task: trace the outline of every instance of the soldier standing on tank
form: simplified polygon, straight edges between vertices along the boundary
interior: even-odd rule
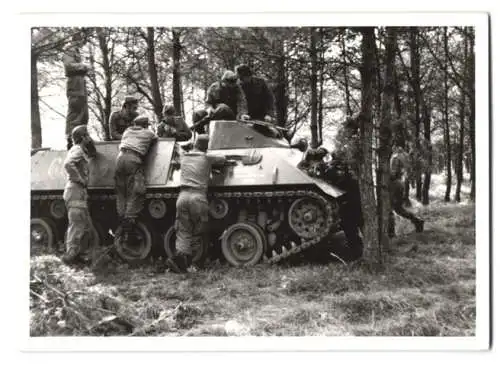
[[[209,207],[207,197],[207,191],[212,165],[224,165],[226,157],[217,155],[210,155],[206,153],[208,146],[208,136],[203,134],[196,137],[193,150],[184,154],[181,159],[180,192],[176,205],[176,221],[175,225],[176,233],[175,253],[174,257],[167,259],[166,263],[171,270],[177,273],[185,273],[191,265],[194,247],[206,247],[208,244],[208,217]]]
[[[244,92],[238,83],[238,79],[235,73],[231,71],[225,71],[220,81],[215,82],[209,87],[205,104],[206,110],[212,120],[247,120],[251,118],[248,115],[248,107]]]
[[[138,115],[137,111],[138,107],[138,99],[133,96],[126,96],[123,103],[121,110],[113,112],[110,117],[109,124],[109,128],[110,136],[111,140],[121,140],[123,134],[126,129],[131,126],[133,121]]]
[[[184,120],[181,116],[176,116],[175,113],[176,113],[175,108],[171,105],[166,105],[163,109],[162,113],[164,118],[163,119],[158,126],[157,135],[162,138],[174,138],[178,141],[187,141],[192,138],[192,133]]]
[[[270,123],[275,121],[275,107],[273,94],[264,79],[259,77],[253,76],[249,66],[243,64],[236,67],[236,72],[240,81],[241,88],[243,89],[246,99],[248,107],[248,113],[251,119],[262,120]]]
[[[417,232],[422,232],[424,227],[424,220],[415,216],[415,215],[407,210],[403,207],[404,199],[404,186],[403,179],[408,163],[408,156],[401,145],[396,145],[390,160],[390,179],[389,188],[391,204],[392,209],[389,214],[388,231],[389,237],[394,237],[395,233],[395,221],[394,212],[403,217],[410,220],[414,225]]]
[[[117,198],[117,211],[121,232],[125,234],[123,238],[126,242],[135,226],[137,217],[143,208],[146,190],[144,165],[145,159],[151,148],[158,138],[152,131],[148,129],[149,121],[148,116],[140,116],[135,118],[131,127],[127,128],[123,134],[119,148],[119,152],[116,163],[115,183]]]
[[[92,232],[92,223],[88,209],[87,200],[88,199],[87,188],[89,180],[89,170],[88,161],[96,156],[94,145],[85,125],[81,125],[74,128],[71,134],[72,142],[72,146],[68,152],[63,165],[67,175],[67,181],[63,194],[68,216],[68,224],[66,236],[66,253],[62,256],[62,261],[67,264],[74,263],[85,248],[85,238],[89,243]]]
[[[80,33],[73,36],[74,42],[62,57],[64,68],[66,78],[67,76],[66,92],[68,103],[68,107],[66,119],[66,127],[67,149],[69,150],[72,145],[72,140],[71,133],[75,127],[88,124],[89,115],[88,104],[88,98],[85,78],[89,71],[89,67],[82,62],[78,46],[82,41]]]

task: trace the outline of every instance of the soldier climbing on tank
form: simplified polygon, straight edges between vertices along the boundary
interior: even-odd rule
[[[206,153],[208,146],[208,135],[198,135],[195,141],[193,150],[184,154],[181,159],[180,192],[176,205],[176,221],[175,225],[176,235],[175,252],[174,257],[167,259],[166,263],[171,270],[177,273],[185,273],[192,263],[193,251],[196,248],[204,250],[208,245],[208,217],[209,207],[207,197],[207,190],[212,166],[223,165],[226,161],[225,156],[211,155]]]
[[[146,190],[144,169],[145,159],[151,148],[158,138],[152,131],[148,129],[149,121],[148,116],[138,116],[133,120],[133,125],[126,129],[122,137],[116,162],[115,183],[117,198],[117,212],[119,220],[119,226],[117,235],[121,237],[126,246],[130,240],[136,224],[136,219],[143,208]]]
[[[137,111],[138,107],[138,99],[133,96],[126,96],[123,103],[121,110],[113,112],[110,117],[109,124],[109,131],[111,140],[121,140],[123,134],[126,129],[131,126],[133,121],[138,115]]]
[[[163,116],[163,120],[159,124],[157,132],[158,137],[165,138],[174,138],[178,141],[187,141],[192,138],[192,133],[183,118],[175,115],[176,111],[172,105],[165,105],[162,112]]]
[[[389,214],[388,231],[388,235],[392,238],[395,234],[395,221],[394,212],[403,217],[410,220],[414,225],[417,232],[422,232],[424,227],[424,220],[416,216],[403,207],[404,199],[404,184],[403,180],[408,163],[408,156],[404,150],[402,144],[398,143],[394,148],[390,161],[390,178],[389,189],[391,204],[391,210]]]
[[[66,119],[66,127],[67,149],[69,150],[72,145],[72,140],[71,133],[76,126],[88,124],[89,115],[88,106],[88,98],[85,78],[89,71],[89,67],[83,63],[79,52],[78,45],[83,42],[80,34],[75,34],[72,39],[74,42],[66,51],[62,58],[65,74],[67,78],[66,88],[66,92],[68,103],[68,107]]]
[[[88,246],[92,240],[92,224],[87,203],[88,196],[87,189],[89,178],[89,170],[88,161],[96,156],[95,147],[85,125],[81,125],[74,128],[71,133],[72,145],[64,162],[64,166],[67,176],[67,182],[64,189],[63,198],[65,203],[68,216],[68,224],[66,236],[66,251],[61,260],[68,265],[76,262],[87,248],[93,251],[97,248]]]
[[[236,72],[238,76],[242,90],[244,91],[248,107],[248,113],[251,119],[261,120],[270,123],[275,122],[275,110],[274,97],[272,92],[264,79],[253,75],[249,66],[243,64],[236,67]]]

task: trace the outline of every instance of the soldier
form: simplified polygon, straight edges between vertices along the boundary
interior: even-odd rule
[[[68,108],[66,120],[66,127],[67,147],[68,151],[72,145],[72,140],[71,133],[76,126],[88,124],[89,115],[88,106],[88,98],[85,78],[90,68],[81,62],[81,57],[77,45],[73,45],[63,56],[63,62],[66,78],[67,76],[66,92],[68,103]],[[74,35],[73,40],[78,43],[81,41],[80,35]]]
[[[207,98],[205,103],[206,111],[212,120],[249,120],[248,111],[247,103],[244,92],[237,82],[237,77],[235,73],[231,71],[225,71],[221,80],[214,83],[210,86],[207,92]]]
[[[62,261],[67,264],[73,263],[78,259],[85,247],[85,239],[90,240],[92,233],[92,225],[87,204],[87,189],[89,178],[89,173],[88,160],[95,157],[95,148],[85,125],[81,125],[74,128],[71,133],[72,145],[64,162],[64,166],[67,176],[67,181],[63,194],[68,216],[68,225],[66,237],[66,253],[62,256]]]
[[[111,140],[121,140],[123,134],[126,129],[131,126],[133,121],[138,115],[137,111],[138,107],[138,99],[133,96],[126,96],[122,106],[121,110],[113,112],[110,117],[109,124],[109,128],[110,136]]]
[[[403,179],[406,168],[407,170],[408,157],[401,145],[395,147],[390,160],[390,178],[389,189],[392,211],[389,213],[388,232],[389,237],[394,237],[395,233],[395,222],[394,211],[399,215],[412,221],[415,226],[417,232],[423,232],[424,220],[415,216],[415,215],[407,210],[403,207],[404,197],[404,186]]]
[[[270,123],[275,121],[275,110],[274,97],[265,80],[259,77],[253,76],[249,66],[245,65],[239,65],[236,69],[240,82],[242,88],[245,94],[248,107],[248,113],[251,119],[263,120]]]
[[[158,137],[167,138],[174,138],[178,141],[187,141],[192,137],[192,133],[183,118],[179,116],[175,116],[175,108],[171,105],[166,105],[163,109],[162,113],[164,118],[161,122],[158,127],[157,133]]]
[[[198,135],[195,141],[193,150],[184,154],[181,159],[181,167],[180,184],[181,188],[176,205],[176,252],[173,258],[167,259],[166,263],[171,270],[177,273],[185,273],[191,264],[193,252],[193,247],[199,246],[203,249],[208,245],[208,209],[207,191],[212,165],[223,165],[226,160],[224,156],[212,155],[208,155],[206,152],[208,148],[208,135]]]
[[[156,142],[158,138],[152,131],[148,129],[149,121],[148,117],[144,116],[139,116],[133,120],[133,126],[127,128],[123,134],[119,148],[119,152],[116,163],[115,182],[117,197],[117,212],[121,229],[121,233],[125,233],[124,240],[128,241],[128,233],[132,232],[139,214],[143,208],[146,190],[145,181],[144,165],[145,159],[152,145]]]

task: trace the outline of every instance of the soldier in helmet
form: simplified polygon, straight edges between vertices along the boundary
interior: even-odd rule
[[[251,70],[248,65],[243,64],[236,67],[236,72],[240,81],[240,84],[244,92],[248,106],[248,113],[251,119],[263,120],[270,123],[275,121],[275,113],[274,96],[264,79],[253,75]]]
[[[133,120],[138,116],[137,110],[138,108],[138,99],[133,96],[126,96],[123,103],[121,110],[113,112],[110,117],[109,124],[109,128],[110,136],[111,140],[120,140],[125,130],[132,125]]]
[[[135,225],[137,217],[143,208],[146,190],[144,167],[145,159],[151,148],[158,138],[152,131],[148,129],[149,121],[148,116],[139,116],[134,119],[133,125],[126,129],[122,137],[116,162],[115,183],[117,198],[117,212],[122,233],[128,234],[132,231]],[[129,237],[125,234],[125,241]]]
[[[87,125],[89,117],[88,104],[88,99],[85,78],[89,71],[89,67],[85,64],[82,61],[78,47],[82,42],[80,35],[76,34],[73,38],[74,43],[69,48],[62,57],[65,74],[67,78],[66,91],[68,103],[68,109],[66,119],[66,134],[68,151],[72,145],[72,140],[71,133],[74,128],[80,125]]]
[[[192,137],[192,133],[183,118],[175,115],[176,111],[172,105],[165,105],[162,112],[164,118],[160,123],[158,127],[157,133],[158,137],[167,138],[174,138],[178,141],[188,141]]]
[[[224,156],[212,155],[207,154],[208,144],[208,136],[203,134],[196,137],[193,150],[184,154],[181,159],[181,167],[180,184],[181,188],[176,205],[176,252],[173,258],[167,259],[167,264],[171,270],[177,273],[187,272],[187,270],[191,265],[194,247],[205,247],[208,243],[208,209],[207,191],[212,165],[223,165],[226,160]]]
[[[205,105],[208,115],[214,120],[232,120],[236,119],[249,120],[247,102],[243,91],[238,83],[238,79],[235,73],[231,71],[225,71],[220,81],[213,83],[209,88],[207,92],[207,97]]]
[[[71,133],[72,145],[64,162],[64,166],[67,176],[67,181],[63,194],[68,216],[68,225],[66,237],[66,252],[61,259],[67,264],[74,263],[82,253],[92,234],[92,225],[87,204],[87,189],[89,178],[89,172],[88,161],[96,156],[94,145],[85,125],[81,125],[74,128]]]
[[[408,156],[404,150],[402,144],[398,144],[394,148],[390,161],[390,177],[389,190],[392,209],[389,216],[388,229],[388,233],[389,237],[394,237],[395,233],[395,221],[394,212],[403,217],[410,220],[414,225],[417,232],[423,232],[424,220],[415,216],[414,214],[405,209],[403,205],[404,201],[404,184],[403,180],[408,163]]]

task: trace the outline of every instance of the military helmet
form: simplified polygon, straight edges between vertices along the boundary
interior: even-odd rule
[[[71,137],[74,143],[77,144],[81,143],[81,142],[85,136],[88,136],[88,132],[87,127],[86,125],[80,125],[73,128],[73,129],[71,133]]]
[[[230,84],[233,84],[237,82],[237,75],[232,71],[229,70],[225,71],[222,77],[222,81],[226,82]]]
[[[132,104],[138,104],[138,99],[134,96],[130,95],[126,95],[124,100],[123,105],[124,106]]]
[[[245,64],[242,64],[236,67],[236,71],[239,77],[248,77],[252,75],[252,74],[251,70],[249,66]]]

